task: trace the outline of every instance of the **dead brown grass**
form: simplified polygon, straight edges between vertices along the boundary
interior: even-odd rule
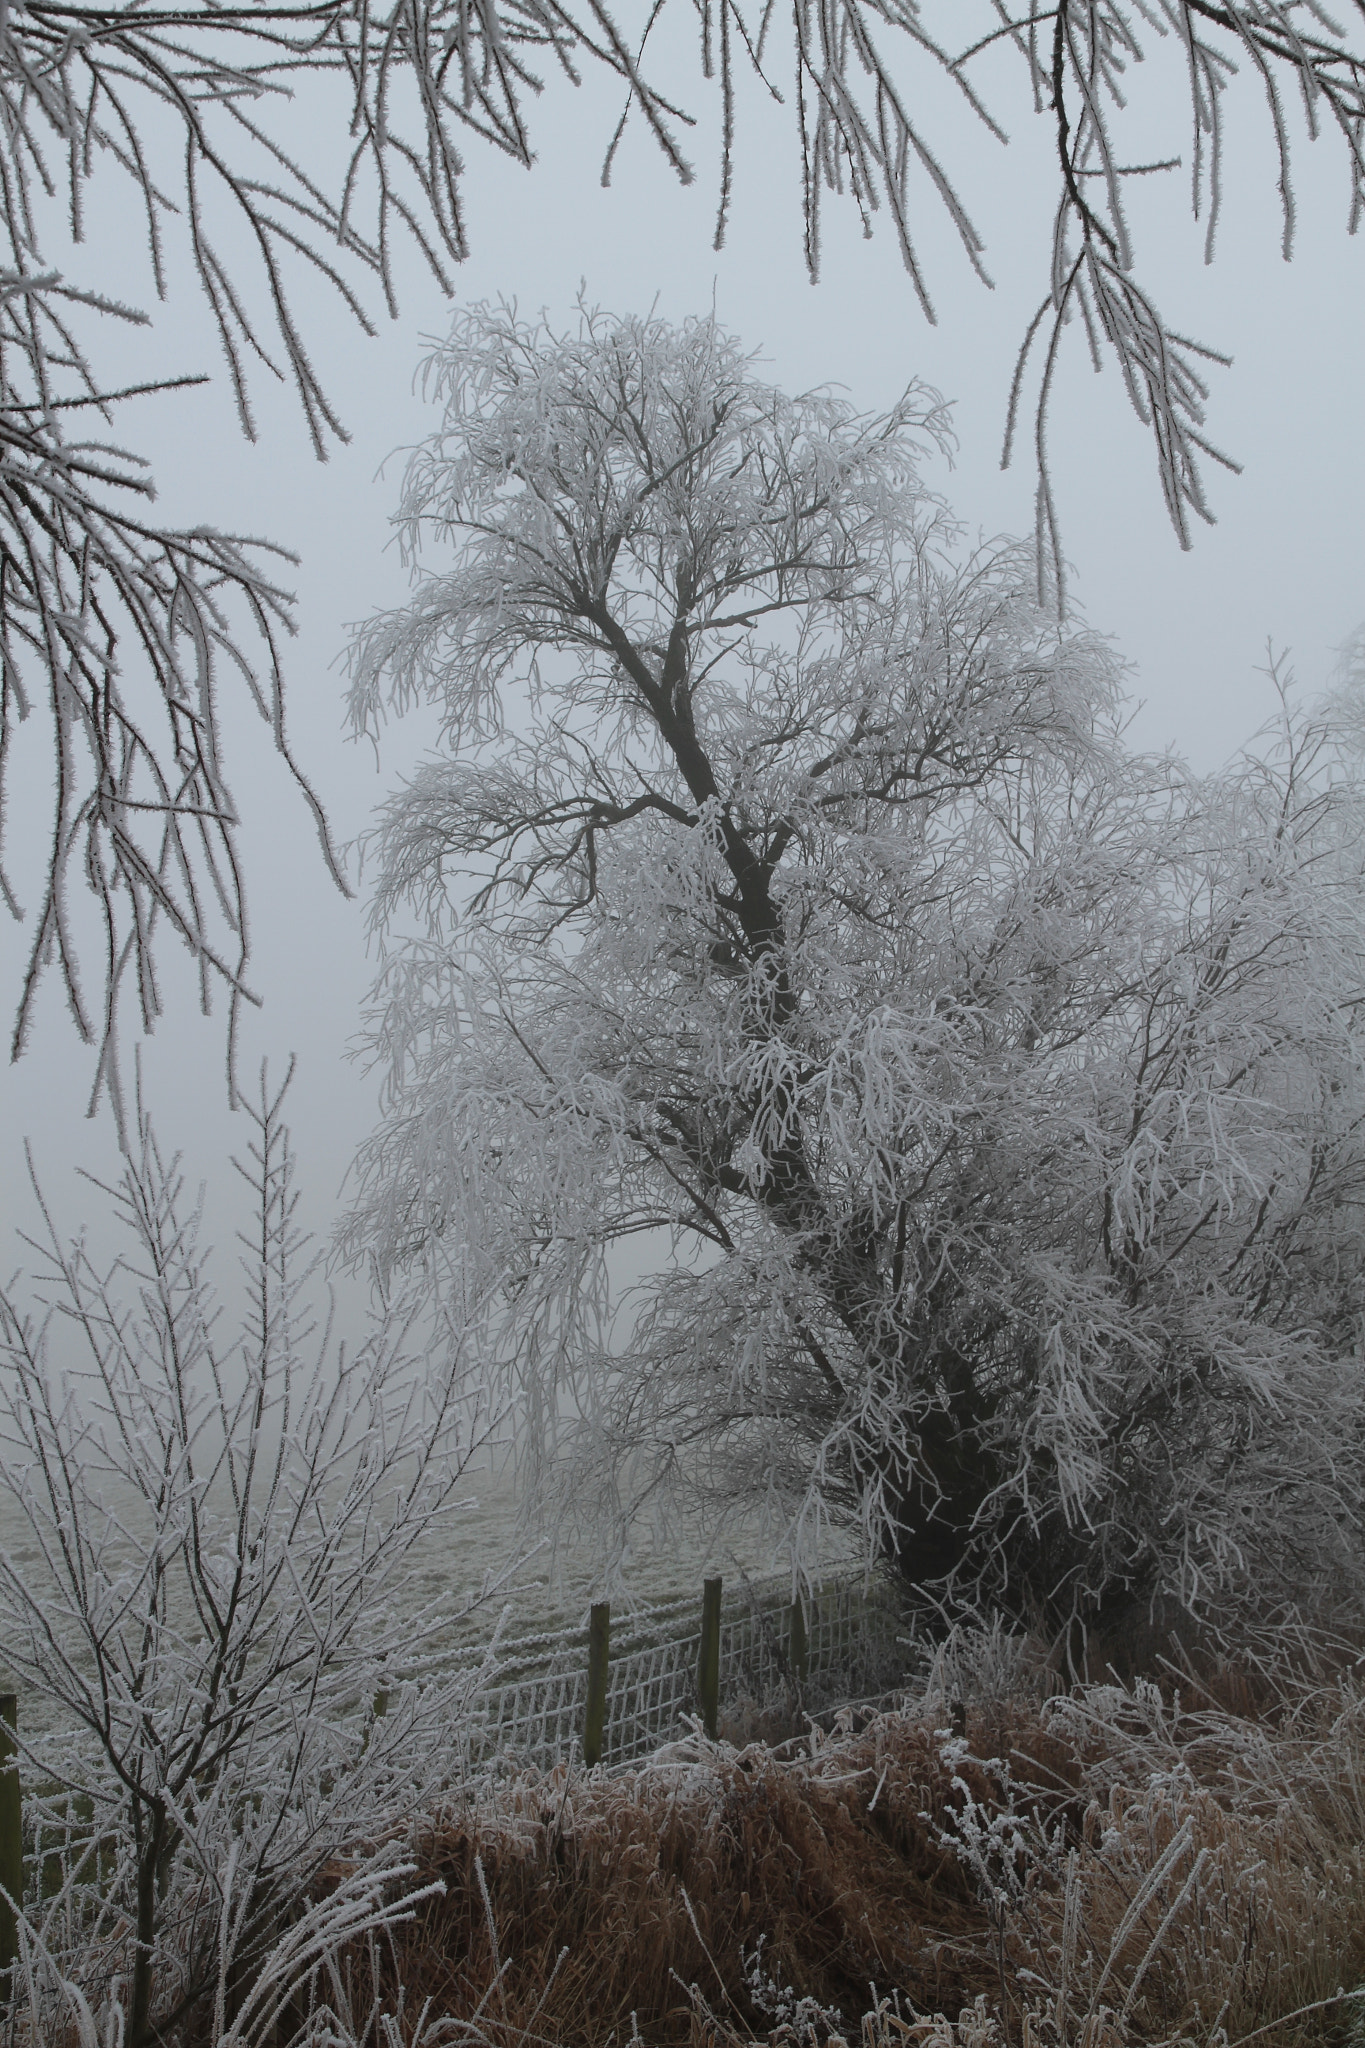
[[[422,1871],[445,1879],[447,1896],[427,1907],[392,1957],[396,1978],[442,2013],[483,2016],[564,2044],[629,2038],[632,2021],[650,2042],[687,2042],[698,2006],[688,1987],[737,2024],[766,2031],[746,1987],[743,1957],[765,1936],[764,1968],[826,2005],[859,2010],[870,1982],[897,1982],[921,2005],[959,2007],[987,1983],[991,1969],[981,1946],[988,1920],[956,1855],[936,1837],[952,1788],[931,1729],[898,1727],[872,1777],[859,1752],[836,1745],[796,1762],[757,1748],[607,1777],[564,1772],[522,1777],[448,1820],[421,1845]]]
[[[1112,2014],[1132,2040],[1240,2040],[1254,2033],[1269,2043],[1344,2038],[1352,2010],[1334,1996],[1365,1976],[1365,1701],[1353,1686],[1307,1687],[1268,1703],[1254,1686],[1246,1712],[1208,1706],[1189,1713],[1151,1684],[1131,1689],[1093,1688],[1046,1711],[1048,1730],[1076,1753],[1088,1798],[1079,1834],[1034,1882],[1033,1899],[1014,1910],[1009,1935],[1020,1955],[1035,1949],[1052,1996],[1038,2010],[1055,2014],[1057,2036],[1067,2035],[1061,2018]]]
[[[1112,2048],[1131,2043],[1256,2041],[1277,2048],[1344,2039],[1350,2007],[1333,1996],[1365,1975],[1365,1701],[1347,1684],[1303,1686],[1298,1695],[1182,1710],[1167,1687],[1095,1687],[1052,1705],[973,1704],[960,1740],[923,1711],[878,1714],[862,1728],[784,1748],[682,1745],[649,1767],[607,1776],[566,1770],[515,1777],[451,1810],[416,1840],[422,1873],[446,1883],[386,1952],[352,1960],[386,2003],[403,1987],[405,2011],[456,2023],[440,2037],[503,2047],[605,2048],[637,2039],[666,2048],[770,2039],[806,2047],[843,2036],[879,2048],[904,2040],[940,2048]]]

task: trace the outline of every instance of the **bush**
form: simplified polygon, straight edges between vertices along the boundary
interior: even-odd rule
[[[472,1676],[436,1677],[423,1655],[443,1620],[406,1590],[413,1544],[456,1506],[455,1488],[490,1419],[457,1346],[429,1340],[411,1304],[392,1303],[354,1349],[312,1323],[305,1294],[316,1269],[295,1222],[294,1166],[280,1103],[262,1077],[245,1175],[253,1202],[244,1244],[248,1305],[239,1331],[225,1341],[178,1161],[165,1161],[141,1107],[136,1148],[110,1198],[132,1246],[101,1272],[83,1240],[64,1244],[47,1209],[27,1306],[12,1288],[0,1296],[0,1482],[25,1529],[23,1547],[0,1556],[0,1625],[8,1663],[56,1722],[52,1734],[23,1743],[26,1778],[49,1788],[29,1802],[28,1827],[49,1845],[46,1892],[21,1923],[16,2026],[30,2038],[126,2042],[273,2041],[276,2022],[329,1949],[399,1912],[412,1875],[392,1831],[450,1775],[461,1700]]]

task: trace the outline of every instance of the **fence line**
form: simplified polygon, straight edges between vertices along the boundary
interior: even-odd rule
[[[766,1703],[798,1689],[806,1706],[823,1706],[885,1688],[904,1672],[904,1622],[891,1588],[858,1572],[833,1579],[794,1605],[786,1576],[750,1582],[721,1602],[717,1688],[722,1714],[743,1700]],[[487,1767],[503,1757],[544,1766],[581,1755],[588,1701],[588,1630],[579,1628],[502,1643],[497,1652],[498,1679],[472,1697],[461,1738],[471,1768]],[[688,1595],[627,1616],[612,1627],[599,1758],[608,1765],[636,1760],[682,1731],[686,1715],[704,1713],[698,1668],[702,1645],[701,1600]]]
[[[717,1705],[722,1736],[727,1716],[743,1703],[801,1702],[814,1711],[888,1688],[905,1675],[905,1624],[890,1586],[849,1574],[792,1603],[788,1578],[769,1578],[722,1598],[720,1581],[708,1581],[707,1598],[682,1597],[622,1616],[608,1645],[605,1609],[595,1610],[608,1657],[591,1659],[599,1681],[605,1675],[595,1747],[603,1765],[638,1760],[683,1731],[687,1715],[702,1715],[710,1726]],[[56,1781],[24,1798],[21,1822],[13,1698],[0,1697],[0,1886],[24,1903],[55,1955],[85,1953],[122,1939],[119,1901],[128,1890],[127,1845],[116,1829],[101,1828],[88,1799],[63,1791]],[[474,1688],[451,1734],[451,1773],[477,1775],[509,1763],[549,1766],[584,1755],[590,1630],[579,1627],[498,1644],[494,1683]],[[5,2005],[15,1945],[14,1917],[0,1912],[0,2008]],[[706,1673],[699,1670],[704,1611],[712,1629]],[[383,1714],[388,1697],[380,1695],[372,1709]]]

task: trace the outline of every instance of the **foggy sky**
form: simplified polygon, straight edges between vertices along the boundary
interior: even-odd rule
[[[1142,745],[1174,745],[1208,768],[1249,737],[1271,709],[1265,643],[1288,649],[1306,694],[1326,684],[1337,647],[1365,617],[1365,386],[1365,247],[1346,238],[1346,176],[1333,139],[1297,146],[1300,230],[1293,264],[1281,262],[1276,169],[1257,86],[1247,79],[1230,99],[1228,199],[1217,264],[1204,270],[1184,173],[1145,181],[1131,199],[1139,263],[1171,325],[1236,356],[1232,371],[1211,370],[1210,435],[1246,465],[1243,477],[1208,472],[1218,522],[1183,555],[1164,516],[1149,439],[1131,412],[1112,364],[1096,379],[1075,333],[1055,409],[1054,468],[1075,599],[1129,660]],[[465,194],[473,255],[456,277],[459,301],[504,295],[568,321],[577,288],[612,311],[717,312],[788,389],[837,381],[860,408],[882,408],[916,375],[954,400],[959,459],[927,473],[973,532],[1028,531],[1034,482],[1027,440],[1011,473],[998,468],[1006,392],[1018,339],[1044,291],[1056,167],[1051,133],[1014,80],[1006,151],[949,104],[928,123],[985,237],[995,291],[984,291],[926,189],[918,237],[940,324],[925,324],[884,219],[869,243],[848,203],[827,202],[822,283],[812,289],[802,269],[799,168],[791,113],[748,91],[741,112],[735,205],[725,250],[712,252],[717,173],[711,128],[689,138],[698,181],[681,189],[638,124],[628,131],[610,191],[597,176],[621,96],[596,80],[580,93],[555,83],[533,115],[540,160],[529,174],[471,143]],[[161,520],[268,534],[298,549],[299,634],[290,656],[291,735],[343,841],[351,840],[423,742],[420,723],[391,729],[380,760],[342,737],[340,655],[349,622],[401,597],[405,581],[388,538],[402,460],[377,477],[383,459],[436,423],[411,389],[423,338],[444,332],[450,306],[414,262],[406,266],[402,317],[369,342],[320,296],[308,293],[314,354],[354,438],[319,466],[286,399],[258,385],[263,444],[251,449],[237,435],[220,374],[212,391],[124,406],[118,436],[154,458]],[[345,1166],[374,1115],[374,1084],[345,1059],[369,976],[361,898],[347,904],[328,881],[306,814],[252,715],[229,711],[229,778],[243,813],[255,943],[252,979],[266,1006],[248,1021],[243,1068],[301,1055],[292,1111],[313,1224],[325,1226]],[[53,979],[29,1055],[3,1077],[5,1208],[26,1216],[20,1142],[33,1138],[60,1214],[78,1219],[88,1202],[69,1172],[75,1162],[112,1170],[109,1119],[83,1120],[92,1056],[78,1044]],[[221,1202],[226,1155],[246,1137],[225,1111],[222,1016],[198,1018],[192,972],[166,945],[167,1013],[145,1058],[162,1134]],[[146,372],[219,366],[181,254],[152,339],[116,337],[111,359]],[[119,280],[119,296],[149,301],[116,199],[108,201],[73,275]],[[1188,112],[1173,98],[1154,101],[1147,127],[1160,154],[1188,151]],[[41,791],[44,763],[18,755],[14,830],[36,816],[24,788]],[[5,932],[0,960],[10,1010],[26,935]],[[6,1272],[19,1257],[6,1227]]]

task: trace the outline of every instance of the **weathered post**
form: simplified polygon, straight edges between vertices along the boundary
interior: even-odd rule
[[[698,1691],[705,1731],[713,1742],[717,1737],[720,1654],[719,1643],[722,1579],[715,1577],[704,1580],[701,1638],[698,1669]]]
[[[798,1686],[804,1687],[808,1670],[808,1636],[802,1600],[799,1595],[791,1603],[789,1631],[789,1662],[792,1673]]]
[[[589,1767],[599,1764],[602,1754],[606,1708],[609,1638],[609,1602],[595,1603],[590,1609],[588,1678],[583,1741],[584,1761]]]
[[[10,1973],[18,1955],[17,1918],[10,1900],[20,1905],[23,1895],[23,1854],[21,1793],[16,1739],[17,1727],[17,1696],[12,1693],[0,1695],[0,1886],[8,1896],[0,1898],[0,1998],[8,1994]]]

